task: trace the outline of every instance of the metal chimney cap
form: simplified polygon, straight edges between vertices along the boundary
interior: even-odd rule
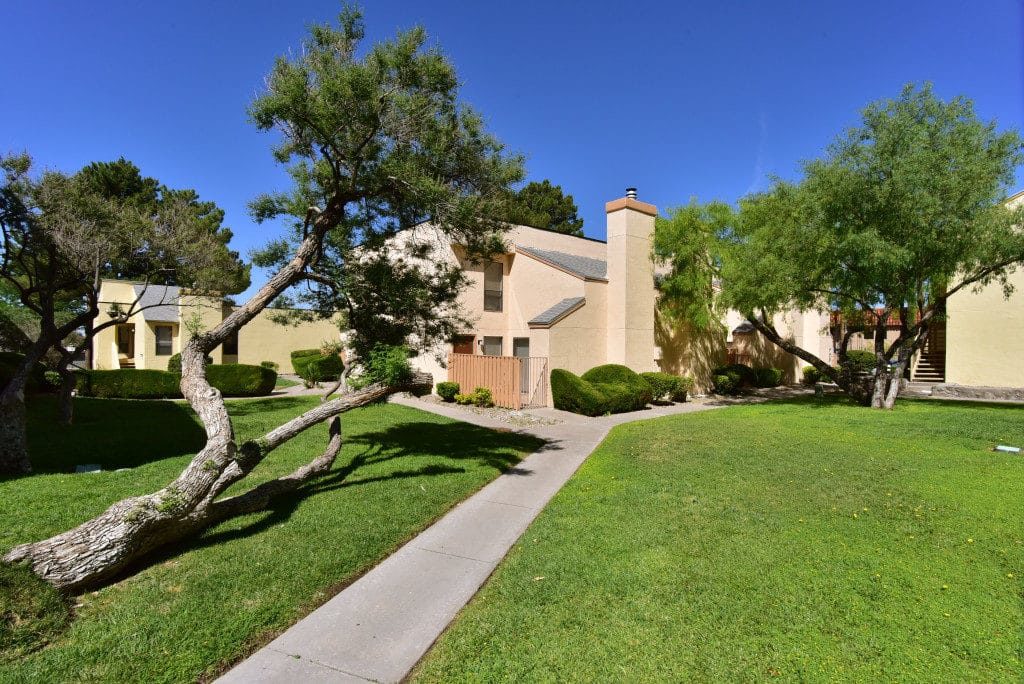
[[[627,187],[626,190],[626,197],[633,200],[637,199],[637,188],[633,187]]]

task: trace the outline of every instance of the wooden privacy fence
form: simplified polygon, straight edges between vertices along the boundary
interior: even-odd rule
[[[485,387],[491,390],[495,405],[518,410],[527,406],[546,405],[546,359],[539,357],[528,358],[464,354],[450,354],[448,361],[448,380],[459,384],[461,393],[470,393],[477,387]]]

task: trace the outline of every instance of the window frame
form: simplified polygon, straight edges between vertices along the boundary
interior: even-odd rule
[[[172,356],[174,352],[173,351],[173,326],[169,325],[155,325],[154,328],[155,350],[155,356]],[[168,330],[168,336],[166,342],[166,352],[161,352],[160,330]]]
[[[487,356],[497,356],[499,357],[503,355],[503,336],[482,336],[481,354]],[[497,340],[497,346],[498,354],[490,354],[487,352],[489,339],[490,341]]]
[[[483,287],[484,291],[483,308],[484,312],[503,312],[503,306],[504,263],[499,261],[492,261],[486,263],[483,270]],[[494,269],[496,266],[498,270],[497,289],[488,289],[488,271]]]

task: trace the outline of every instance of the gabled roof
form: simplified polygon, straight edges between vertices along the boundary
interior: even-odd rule
[[[531,257],[582,279],[607,282],[607,261],[556,251],[539,249],[518,244],[515,248],[517,253],[525,254]]]
[[[584,297],[577,297],[564,299],[536,316],[527,323],[531,328],[538,327],[549,327],[583,306],[586,301]]]
[[[179,286],[132,284],[137,300],[136,309],[141,308],[144,320],[156,322],[179,322],[179,310],[178,305],[180,294]]]

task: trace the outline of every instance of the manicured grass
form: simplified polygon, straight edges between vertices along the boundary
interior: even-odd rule
[[[282,389],[295,386],[302,384],[301,382],[286,377],[278,376],[277,381],[276,379],[275,389]]]
[[[838,402],[810,400],[737,407],[617,427],[528,530],[493,577],[417,669],[419,681],[923,681],[1021,681],[1024,676],[1024,456],[991,453],[994,443],[1024,444],[1024,409],[1002,406],[905,401],[889,414]]]
[[[0,681],[117,681],[184,682],[211,675],[274,632],[289,625],[538,445],[534,440],[508,433],[497,433],[397,405],[375,405],[343,415],[345,445],[333,473],[266,512],[225,522],[191,543],[166,550],[119,583],[75,598],[75,620],[55,637],[52,623],[42,624],[39,632],[50,637],[50,644],[25,655],[25,644],[0,641]],[[186,406],[179,403],[78,399],[76,424],[66,431],[51,424],[53,406],[42,399],[31,406],[30,446],[39,475],[0,482],[0,553],[18,543],[44,538],[92,517],[121,497],[153,491],[177,475],[204,439]],[[318,402],[317,396],[228,402],[241,440],[261,433]],[[249,484],[289,472],[324,447],[326,427],[310,430],[272,454]],[[0,604],[26,600],[3,592],[25,592],[25,582],[0,575]],[[80,463],[99,463],[106,471],[98,474],[67,474]],[[27,606],[47,605],[45,596]]]

